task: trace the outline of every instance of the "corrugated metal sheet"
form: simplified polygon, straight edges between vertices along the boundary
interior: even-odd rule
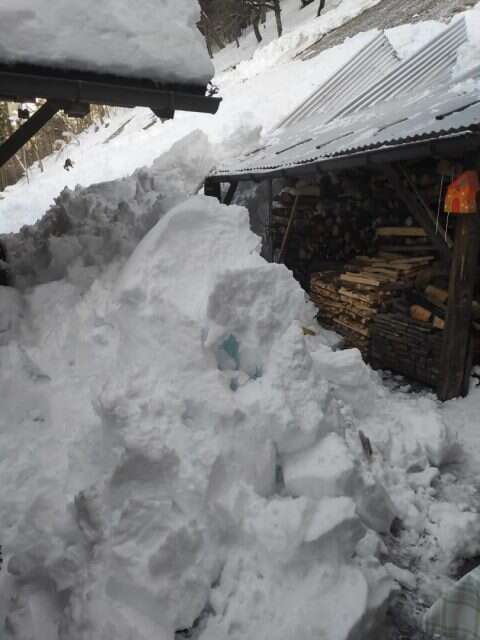
[[[310,116],[296,121],[270,138],[262,148],[249,154],[240,162],[219,168],[214,175],[258,174],[295,166],[322,162],[335,157],[356,154],[368,149],[385,148],[402,145],[417,140],[443,138],[462,132],[480,130],[480,82],[464,82],[479,77],[480,66],[475,67],[453,81],[451,76],[455,65],[458,47],[466,41],[467,35],[464,18],[457,20],[437,37],[406,61],[392,71],[389,76],[364,93],[362,98],[341,109],[342,117],[332,114],[326,122],[324,117],[314,113]]]
[[[357,99],[353,100],[350,104],[335,110],[330,119],[343,118],[375,105],[418,90],[424,91],[431,87],[448,81],[456,61],[458,48],[467,41],[468,37],[465,19],[463,17],[456,20],[438,36],[428,43],[412,56],[405,61],[386,77],[381,79],[365,90]]]
[[[438,139],[458,132],[480,130],[480,91],[476,89],[465,93],[457,94],[453,92],[442,91],[415,99],[412,98],[380,105],[349,119],[315,128],[311,120],[302,123],[275,144],[245,158],[242,162],[220,168],[214,173],[218,175],[228,175],[245,173],[254,174],[305,164],[318,163],[333,157],[358,153],[365,150],[404,144],[415,140],[430,139]]]
[[[364,93],[366,87],[372,86],[380,78],[384,77],[400,64],[398,56],[383,32],[376,36],[361,49],[354,57],[349,60],[338,70],[306,100],[281,122],[279,128],[293,125],[313,115],[326,120],[333,111],[347,106]]]

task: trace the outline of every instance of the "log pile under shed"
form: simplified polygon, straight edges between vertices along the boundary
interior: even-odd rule
[[[313,301],[319,308],[318,320],[345,336],[347,346],[359,348],[365,358],[368,358],[372,327],[378,315],[387,311],[400,301],[412,287],[417,276],[434,261],[434,257],[431,253],[431,247],[425,247],[427,254],[411,256],[381,250],[374,256],[358,256],[341,270],[315,273],[311,276],[310,294]],[[405,228],[412,235],[406,235],[403,228],[379,228],[379,237],[398,237],[405,238],[418,237],[419,233],[418,228]],[[409,248],[414,245],[406,244]]]
[[[315,184],[297,183],[282,190],[274,201],[271,220],[273,245],[279,257],[280,247],[284,247],[284,261],[307,290],[318,309],[318,322],[343,336],[345,347],[356,347],[374,368],[392,370],[433,387],[437,384],[448,297],[448,275],[424,229],[416,224],[380,178],[371,177],[367,180],[354,180],[340,176],[338,186],[324,176]],[[432,207],[438,195],[438,176],[434,173],[414,177]],[[480,331],[480,303],[474,303],[474,324]],[[288,228],[289,232],[285,243],[285,233]]]

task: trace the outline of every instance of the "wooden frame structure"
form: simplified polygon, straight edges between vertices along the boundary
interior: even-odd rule
[[[269,185],[270,211],[272,204],[272,180],[276,178],[295,178],[310,177],[324,173],[356,168],[369,168],[384,175],[398,198],[405,206],[409,213],[424,230],[438,252],[439,257],[450,271],[448,305],[443,339],[439,378],[436,391],[439,398],[444,401],[467,394],[472,365],[471,324],[472,318],[471,311],[480,250],[480,201],[479,213],[460,216],[454,243],[444,229],[438,228],[434,214],[409,178],[403,166],[404,161],[430,158],[439,159],[464,159],[472,152],[480,152],[480,134],[477,130],[454,136],[424,141],[411,142],[389,148],[373,149],[308,164],[253,174],[211,175],[205,183],[205,193],[220,198],[222,183],[237,184],[241,180],[258,182],[264,180]],[[284,240],[288,243],[288,227]]]
[[[0,145],[0,168],[58,112],[62,110],[72,117],[83,117],[88,113],[91,104],[96,104],[131,108],[137,106],[148,107],[159,117],[163,119],[173,118],[176,110],[192,111],[213,114],[217,112],[221,99],[206,95],[207,87],[198,85],[164,84],[147,80],[141,80],[87,72],[67,71],[28,65],[8,65],[0,64],[0,99],[18,102],[28,102],[36,98],[45,99],[45,104],[8,139]]]

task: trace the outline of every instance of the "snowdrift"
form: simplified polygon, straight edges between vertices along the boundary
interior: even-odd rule
[[[195,636],[207,640],[258,638],[352,640],[377,632],[395,583],[412,577],[383,562],[387,552],[380,538],[398,516],[421,531],[420,509],[410,514],[410,501],[421,497],[434,478],[433,467],[442,463],[452,447],[445,426],[425,399],[423,409],[430,417],[428,439],[421,423],[393,404],[357,351],[333,352],[323,334],[303,335],[316,313],[286,267],[267,263],[259,256],[259,238],[250,231],[247,210],[194,195],[213,155],[206,136],[195,131],[153,165],[124,180],[63,193],[42,222],[6,239],[14,267],[21,275],[24,291],[0,290],[0,467],[2,540],[7,570],[0,574],[0,615],[10,637],[25,640],[132,640],[173,640],[176,632],[193,628]],[[378,440],[373,465],[364,459],[357,432],[359,426]],[[397,444],[388,443],[388,422],[396,414]],[[479,517],[472,514],[462,531],[480,532]],[[431,515],[432,524],[455,516],[451,511]],[[464,549],[447,550],[451,557]]]

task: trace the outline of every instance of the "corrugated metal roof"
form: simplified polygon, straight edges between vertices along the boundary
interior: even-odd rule
[[[368,108],[373,105],[419,90],[426,90],[432,86],[447,82],[450,78],[452,69],[456,62],[458,48],[467,41],[468,37],[465,19],[463,17],[456,20],[439,35],[429,42],[417,52],[405,61],[386,77],[378,80],[373,86],[369,87],[355,100],[350,104],[335,111],[330,119],[347,117],[352,114]]]
[[[451,136],[457,133],[480,130],[480,82],[464,82],[479,77],[480,65],[452,81],[452,75],[458,48],[468,38],[464,18],[456,21],[432,41],[395,69],[374,88],[368,89],[361,98],[340,110],[342,117],[331,114],[327,121],[316,113],[296,121],[270,137],[262,148],[249,154],[240,162],[219,168],[213,175],[259,174],[301,165],[318,164],[339,156],[352,155],[367,150],[397,146],[417,140],[434,139]]]
[[[475,130],[480,126],[480,90],[475,90],[459,94],[449,91],[442,91],[415,99],[411,98],[400,102],[382,104],[349,119],[316,128],[311,118],[290,130],[288,136],[284,136],[275,144],[245,158],[242,162],[219,168],[214,174],[221,175],[246,173],[251,174],[304,164],[318,163],[336,156],[357,153],[364,150],[403,144],[410,141],[428,138],[438,138],[462,131]]]
[[[305,101],[280,123],[279,128],[295,124],[306,118],[316,115],[318,119],[328,119],[332,112],[348,105],[354,100],[364,93],[366,87],[371,86],[381,78],[389,74],[400,62],[396,52],[382,31],[366,44],[354,57],[349,60],[324,83]]]

